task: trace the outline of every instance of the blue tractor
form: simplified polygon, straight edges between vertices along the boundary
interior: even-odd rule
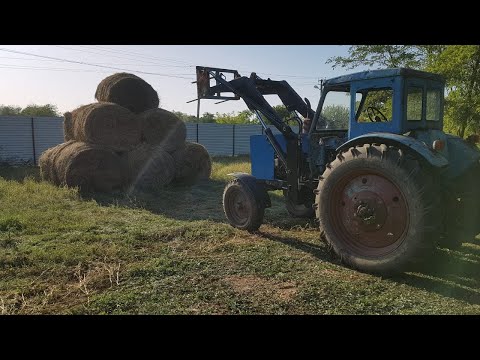
[[[408,270],[423,262],[437,245],[453,248],[480,232],[480,194],[475,182],[480,176],[480,152],[474,142],[443,133],[444,79],[436,74],[402,68],[366,71],[329,79],[322,84],[320,100],[314,112],[307,98],[302,99],[287,82],[261,78],[254,73],[246,77],[233,70],[197,66],[197,83],[198,99],[243,100],[256,115],[263,127],[263,134],[251,136],[251,174],[235,173],[232,181],[224,188],[223,201],[225,215],[232,226],[249,231],[256,231],[262,223],[265,209],[271,206],[269,191],[283,190],[288,212],[295,217],[317,217],[321,236],[346,265],[362,271],[387,274]],[[291,114],[291,119],[281,118],[266,100],[264,95],[277,95]],[[277,128],[276,135],[268,124]],[[226,75],[234,77],[228,81]]]

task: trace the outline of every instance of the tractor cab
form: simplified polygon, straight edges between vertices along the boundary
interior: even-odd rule
[[[431,129],[442,130],[443,122],[444,80],[440,75],[409,69],[400,68],[366,71],[342,76],[330,79],[324,82],[321,96],[318,106],[316,116],[312,123],[311,132],[326,130],[345,130],[349,139],[373,132],[383,132],[397,134],[404,134],[413,130],[424,130]]]

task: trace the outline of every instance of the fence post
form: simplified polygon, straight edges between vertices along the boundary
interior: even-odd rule
[[[232,157],[236,156],[235,155],[235,124],[233,124],[232,131]]]
[[[196,142],[199,143],[199,124],[197,121],[196,126]]]
[[[33,157],[33,161],[35,166],[37,165],[36,160],[36,146],[35,141],[34,124],[34,119],[35,118],[31,117],[31,129],[32,141]]]

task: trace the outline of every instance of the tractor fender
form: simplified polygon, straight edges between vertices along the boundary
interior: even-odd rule
[[[449,165],[449,160],[439,153],[429,148],[422,142],[411,137],[396,134],[386,133],[368,133],[370,134],[365,134],[352,139],[346,142],[337,148],[337,152],[347,150],[348,148],[369,143],[374,144],[384,144],[388,146],[394,146],[405,151],[411,151],[417,154],[422,159],[432,166],[438,168],[443,168]]]
[[[252,191],[257,201],[266,208],[271,207],[271,200],[265,187],[264,183],[253,176],[249,174],[245,173],[241,173],[235,172],[237,173],[230,173],[226,175],[232,176],[242,184]]]

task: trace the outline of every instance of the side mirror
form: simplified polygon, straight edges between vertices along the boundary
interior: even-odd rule
[[[304,100],[309,110],[312,110],[310,100],[309,102],[308,98],[305,97]]]

